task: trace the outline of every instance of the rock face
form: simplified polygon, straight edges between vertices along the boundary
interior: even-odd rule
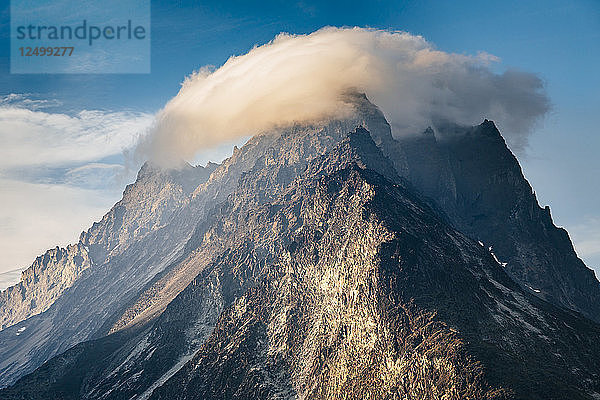
[[[597,316],[572,299],[594,298],[594,282],[580,283],[586,266],[563,262],[576,258],[567,236],[557,234],[548,214],[539,207],[513,156],[491,123],[472,128],[455,128],[410,139],[394,140],[384,116],[363,96],[356,96],[356,117],[256,136],[219,166],[162,171],[147,164],[122,199],[100,222],[82,235],[80,245],[86,250],[91,264],[61,291],[47,309],[0,331],[0,383],[15,385],[0,392],[0,398],[125,399],[295,398],[546,399],[600,397],[600,326],[565,307]],[[550,272],[571,297],[557,296],[553,289],[541,290],[533,277]],[[553,247],[558,259],[541,257]]]
[[[63,248],[58,247],[49,250],[42,256],[37,257],[32,266],[23,272],[19,283],[0,293],[0,329],[13,325],[31,316],[46,311],[51,305],[92,263],[85,245],[79,243]]]
[[[420,191],[432,199],[445,213],[459,230],[491,247],[495,255],[505,266],[506,271],[524,288],[534,294],[559,306],[578,311],[596,321],[600,321],[600,285],[593,272],[577,257],[567,232],[553,224],[549,208],[541,208],[530,185],[524,177],[517,160],[507,147],[505,142],[493,122],[487,120],[477,127],[447,127],[441,130],[437,138],[430,128],[420,137],[402,139],[401,144],[409,164],[409,173],[407,177]]]

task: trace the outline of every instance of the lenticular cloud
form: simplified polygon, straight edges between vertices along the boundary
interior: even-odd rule
[[[152,129],[139,143],[137,153],[165,164],[181,158],[190,159],[200,150],[215,146],[223,142],[293,124],[346,116],[352,107],[345,102],[343,94],[350,90],[362,92],[384,112],[396,136],[417,133],[438,121],[449,121],[460,124],[475,124],[486,118],[495,120],[514,147],[522,147],[526,142],[526,135],[538,119],[548,110],[549,104],[541,80],[533,74],[511,70],[497,74],[489,66],[498,59],[484,52],[474,56],[449,53],[437,50],[423,38],[406,33],[359,28],[336,28],[328,27],[307,35],[280,34],[269,43],[254,48],[245,55],[231,57],[224,65],[216,69],[204,68],[188,77],[183,83],[180,92],[158,113]]]

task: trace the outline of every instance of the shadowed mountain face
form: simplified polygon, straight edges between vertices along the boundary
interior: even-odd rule
[[[598,325],[564,307],[599,316],[580,299],[593,299],[599,282],[582,280],[588,270],[575,256],[568,237],[552,225],[549,215],[540,209],[518,165],[493,124],[444,131],[437,140],[431,130],[419,138],[394,140],[381,112],[359,95],[354,119],[255,137],[220,166],[167,173],[146,165],[120,202],[101,222],[82,235],[81,243],[90,258],[90,265],[43,312],[0,331],[0,378],[5,385],[44,364],[0,394],[0,398],[184,398],[449,398],[592,398],[600,393]],[[543,278],[554,285],[542,286]]]
[[[553,224],[549,207],[541,208],[530,185],[524,177],[517,160],[507,147],[504,140],[492,122],[487,120],[479,126],[470,128],[450,127],[441,130],[437,138],[430,129],[420,137],[402,139],[401,144],[410,165],[408,179],[423,193],[434,201],[445,213],[459,230],[489,247],[514,279],[530,292],[559,306],[577,311],[596,321],[600,321],[600,285],[593,272],[577,257],[567,232]]]

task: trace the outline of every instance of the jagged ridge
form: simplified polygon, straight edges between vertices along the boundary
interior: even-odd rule
[[[246,187],[242,183],[203,236],[202,247],[214,240],[225,240],[228,244],[169,306],[148,331],[136,336],[93,368],[71,392],[47,383],[46,372],[59,381],[72,370],[85,370],[89,359],[80,355],[90,345],[82,344],[50,363],[68,365],[56,377],[57,369],[46,367],[4,394],[30,392],[32,398],[60,393],[65,398],[90,397],[129,398],[147,388],[150,395],[154,378],[164,385],[153,392],[155,398],[256,398],[281,397],[337,398],[343,394],[351,398],[405,396],[420,398],[584,398],[598,388],[598,368],[594,361],[600,353],[594,338],[600,331],[596,325],[560,311],[526,293],[510,279],[485,248],[454,230],[396,177],[385,178],[374,170],[390,171],[391,164],[386,163],[362,129],[342,142],[332,153],[310,162],[306,171],[270,202],[260,204],[245,195]],[[177,361],[172,355],[195,341],[200,346],[194,357],[170,379],[164,376],[165,368]],[[111,335],[92,346],[92,350],[108,342]],[[251,171],[246,182],[254,182]],[[587,353],[576,351],[585,346]]]

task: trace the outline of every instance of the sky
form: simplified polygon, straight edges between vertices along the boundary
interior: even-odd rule
[[[123,150],[130,148],[152,123],[154,115],[178,93],[185,78],[206,66],[221,67],[231,56],[245,54],[256,46],[267,43],[280,33],[308,34],[326,26],[349,27],[358,26],[420,35],[441,51],[469,56],[485,53],[497,59],[490,68],[499,73],[514,70],[536,74],[544,84],[551,106],[546,116],[533,127],[527,148],[517,150],[517,156],[542,205],[550,205],[555,223],[569,231],[580,257],[600,275],[600,211],[597,207],[600,199],[600,132],[595,122],[600,106],[600,5],[597,0],[545,1],[330,1],[177,1],[151,1],[151,25],[150,74],[10,74],[10,11],[8,2],[3,2],[0,11],[0,253],[0,273],[25,268],[48,248],[75,242],[80,233],[101,217],[120,197],[125,184],[135,178],[124,166]],[[236,138],[216,149],[201,151],[196,157],[196,162],[219,161],[231,152],[231,147],[242,139]]]

